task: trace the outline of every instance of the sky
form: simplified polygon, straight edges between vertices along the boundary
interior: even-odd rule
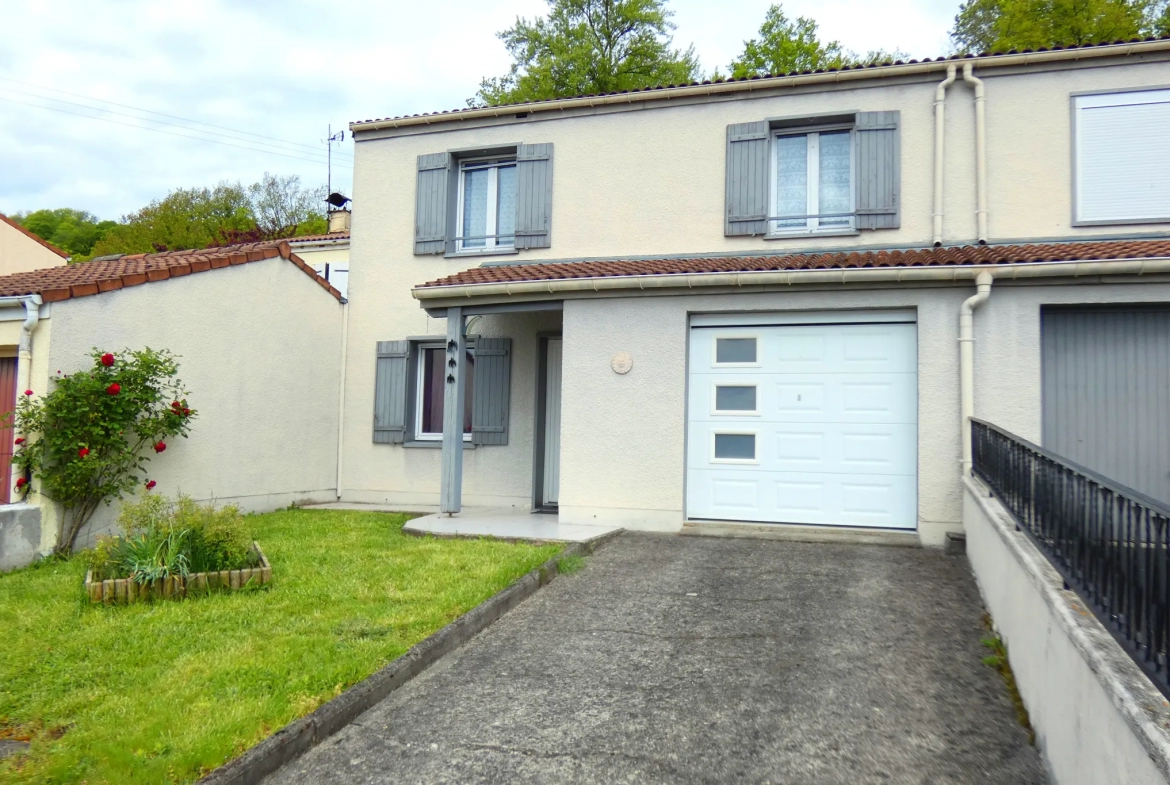
[[[330,124],[336,134],[352,121],[464,107],[483,77],[503,75],[511,62],[496,33],[512,25],[517,16],[534,17],[547,11],[545,0],[333,0],[102,0],[0,0],[5,35],[0,38],[0,214],[67,206],[115,220],[178,187],[212,186],[221,181],[252,183],[266,173],[298,175],[307,187],[326,184],[326,140]],[[785,0],[786,15],[816,18],[823,40],[837,40],[854,51],[901,49],[916,58],[944,55],[958,0]],[[758,30],[770,0],[672,0],[675,46],[694,45],[705,73],[727,65]],[[333,147],[332,188],[347,194],[352,181],[353,144],[348,135]]]

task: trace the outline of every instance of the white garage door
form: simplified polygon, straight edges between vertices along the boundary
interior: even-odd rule
[[[725,520],[914,529],[916,525],[917,360],[916,325],[907,322],[722,326],[705,326],[698,316],[690,334],[687,515],[691,519]]]

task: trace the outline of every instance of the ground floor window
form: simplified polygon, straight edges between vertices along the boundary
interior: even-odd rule
[[[441,440],[443,429],[445,385],[445,349],[441,346],[424,346],[419,347],[417,355],[417,377],[415,431],[415,438],[421,440]],[[472,352],[468,350],[463,369],[463,379],[465,390],[463,425],[464,439],[471,440],[472,426],[475,360]]]

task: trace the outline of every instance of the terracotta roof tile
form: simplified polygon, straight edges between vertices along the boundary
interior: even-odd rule
[[[39,293],[47,303],[183,276],[228,266],[277,257],[291,261],[340,301],[341,295],[292,252],[291,246],[282,240],[215,248],[174,251],[157,253],[100,257],[92,261],[0,276],[0,296],[16,296]]]
[[[615,260],[517,264],[474,268],[415,287],[428,288],[445,286],[633,276],[768,271],[854,269],[886,267],[959,266],[1061,261],[1130,259],[1170,257],[1170,237],[1157,239],[1091,241],[1033,244],[968,246],[894,250],[844,251],[751,256],[699,257],[640,260]]]
[[[597,94],[583,94],[540,101],[533,101],[498,105],[491,108],[508,107],[522,107],[552,103],[565,100],[661,91],[680,88],[714,84],[753,81],[764,79],[805,75],[816,73],[825,73],[871,69],[885,66],[961,60],[982,60],[1007,55],[1063,50],[1090,49],[1107,46],[1131,44],[1153,41],[1170,40],[1170,36],[1161,36],[1075,45],[1044,47],[1033,49],[999,51],[974,54],[956,54],[944,57],[877,62],[824,69],[793,71],[785,73],[759,75],[737,79],[731,78],[688,82]],[[481,107],[467,107],[458,109],[371,119],[352,122],[351,127],[374,123],[425,117],[455,116],[476,110]]]
[[[41,245],[65,259],[69,258],[70,254],[36,235],[0,212],[0,221],[16,229]]]
[[[287,242],[294,245],[307,242],[318,242],[332,240],[350,240],[350,232],[338,232],[315,235],[309,235],[287,238]]]

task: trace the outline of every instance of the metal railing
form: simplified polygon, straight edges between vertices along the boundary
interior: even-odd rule
[[[1170,676],[1167,659],[1170,628],[1170,510],[1168,506],[1065,459],[983,420],[972,419],[973,473],[989,486],[994,496],[1011,512],[1019,528],[1032,539],[1062,576],[1067,587],[1078,594],[1163,693],[1170,698]]]

